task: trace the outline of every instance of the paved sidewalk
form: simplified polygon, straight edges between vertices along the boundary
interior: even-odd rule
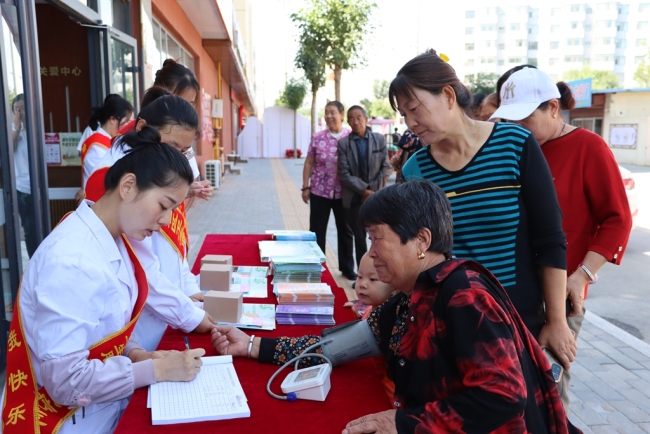
[[[571,404],[569,416],[572,422],[586,433],[650,433],[650,346],[588,311],[579,338],[579,354],[571,369],[573,376],[570,390]],[[191,246],[189,259],[192,263],[205,235],[211,233],[262,233],[267,229],[308,229],[309,207],[302,202],[299,191],[304,160],[283,160],[252,160],[248,163],[237,165],[243,169],[241,175],[226,174],[221,187],[209,202],[196,201],[188,213],[188,222]],[[348,289],[348,295],[353,296],[354,292],[349,290],[349,283],[338,274],[336,255],[336,229],[332,215],[328,226],[327,247],[328,266],[341,286]]]

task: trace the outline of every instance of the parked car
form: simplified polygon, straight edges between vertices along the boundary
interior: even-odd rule
[[[636,216],[638,213],[638,203],[637,192],[635,182],[631,171],[619,165],[619,170],[620,170],[626,192],[632,216]]]

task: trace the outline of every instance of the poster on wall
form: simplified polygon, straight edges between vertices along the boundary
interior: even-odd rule
[[[61,150],[62,165],[71,166],[81,166],[81,161],[78,149],[78,144],[81,138],[82,134],[80,131],[75,133],[59,133]]]
[[[202,88],[201,109],[201,127],[202,137],[203,141],[212,144],[214,143],[214,129],[212,117],[212,98],[210,94],[206,92]]]
[[[638,124],[610,124],[609,146],[614,147],[628,148],[632,149],[636,148],[636,144]]]
[[[45,146],[46,164],[57,165],[61,164],[61,155],[60,138],[59,133],[45,133]]]

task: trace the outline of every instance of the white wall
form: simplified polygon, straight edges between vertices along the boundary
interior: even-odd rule
[[[638,165],[650,166],[650,106],[647,101],[650,101],[650,92],[625,92],[621,93],[608,94],[606,102],[603,123],[603,136],[611,147],[610,138],[611,125],[622,124],[630,124],[637,125],[637,139],[635,148],[612,148],[612,151],[619,163]]]
[[[264,114],[263,139],[263,151],[260,157],[267,158],[285,158],[285,153],[287,149],[293,149],[294,143],[293,139],[294,135],[294,111],[284,107],[270,107],[265,109]],[[302,150],[302,156],[304,157],[309,147],[311,132],[311,126],[310,121],[298,113],[297,118],[297,148]]]
[[[243,130],[239,135],[237,139],[237,150],[240,155],[246,158],[261,158],[263,154],[263,125],[257,117],[249,117],[246,122],[245,128]]]

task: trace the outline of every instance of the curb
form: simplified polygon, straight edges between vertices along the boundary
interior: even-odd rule
[[[585,315],[585,319],[595,326],[606,332],[615,338],[628,345],[646,356],[650,357],[650,344],[647,343],[639,339],[609,322],[592,312],[586,310]]]

